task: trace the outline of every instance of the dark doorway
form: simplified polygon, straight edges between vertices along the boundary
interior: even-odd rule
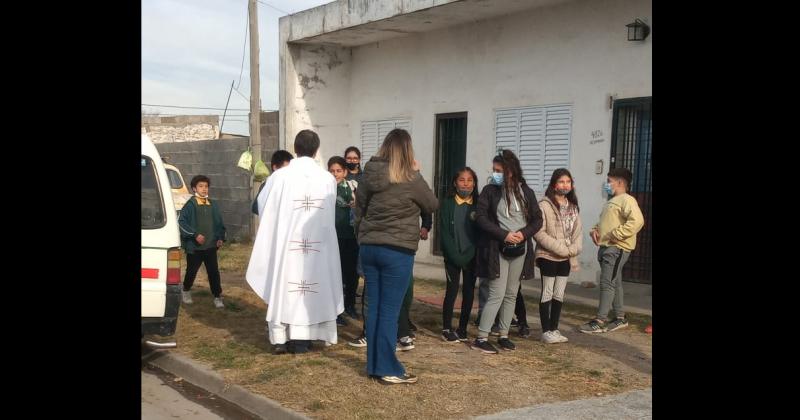
[[[466,166],[467,122],[467,112],[436,114],[436,120],[435,171],[434,192],[440,200],[447,195],[452,177],[457,169]],[[434,255],[442,255],[438,238],[439,226],[438,211],[434,216],[433,240],[432,249]]]
[[[652,284],[652,97],[641,97],[614,101],[610,168],[623,167],[629,169],[633,175],[630,194],[636,198],[644,216],[644,226],[638,234],[636,247],[623,270],[623,280],[632,282]]]

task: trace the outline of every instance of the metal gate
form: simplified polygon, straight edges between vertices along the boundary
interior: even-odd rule
[[[466,158],[467,126],[467,112],[436,114],[436,146],[434,188],[435,194],[440,200],[445,197],[450,186],[450,182],[456,170],[465,166]],[[437,255],[442,255],[438,236],[440,231],[438,209],[434,214],[434,220],[432,241],[432,254]]]
[[[638,235],[636,248],[623,269],[623,280],[632,282],[652,284],[652,97],[614,100],[610,168],[620,167],[629,169],[633,176],[630,194],[636,198],[644,216],[644,226]]]

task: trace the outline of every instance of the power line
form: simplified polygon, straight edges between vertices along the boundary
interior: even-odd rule
[[[218,108],[200,107],[186,106],[166,105],[152,104],[148,104],[142,103],[141,106],[150,106],[168,108],[194,109],[211,110],[225,110],[225,108]],[[229,110],[238,111],[251,111],[248,109],[236,109],[228,108]]]
[[[247,14],[246,25],[245,38],[243,47],[242,60],[240,71],[240,77],[236,87],[237,88],[239,87],[241,82],[243,71],[243,67],[245,59],[246,47],[248,38],[249,28],[249,6],[248,9]]]
[[[290,13],[277,8],[263,1],[259,0],[256,1],[259,3],[261,3],[275,10],[283,13],[287,15],[290,14]]]
[[[249,102],[251,100],[247,97],[236,88],[234,88],[234,92],[235,91],[247,101]]]

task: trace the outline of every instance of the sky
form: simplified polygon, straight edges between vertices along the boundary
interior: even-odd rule
[[[246,32],[248,0],[142,0],[142,110],[147,113],[157,113],[162,116],[177,115],[222,115],[232,82],[235,88],[230,95],[227,114],[222,131],[228,133],[249,135],[247,119],[250,92],[249,55],[249,36]],[[332,0],[258,0],[258,15],[260,62],[260,93],[262,110],[278,110],[278,19],[282,16],[315,7]],[[168,105],[186,107],[221,108],[219,110],[206,110],[183,108],[173,108],[151,105]]]

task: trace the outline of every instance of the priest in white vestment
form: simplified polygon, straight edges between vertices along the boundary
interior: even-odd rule
[[[312,130],[303,130],[296,136],[294,146],[297,157],[284,167],[270,176],[257,198],[260,221],[246,275],[247,283],[268,304],[267,319],[270,341],[278,354],[294,348],[301,352],[307,351],[310,340],[322,340],[331,344],[337,343],[336,317],[344,311],[342,280],[335,220],[336,183],[334,177],[315,162],[314,158],[319,148],[319,137]]]

